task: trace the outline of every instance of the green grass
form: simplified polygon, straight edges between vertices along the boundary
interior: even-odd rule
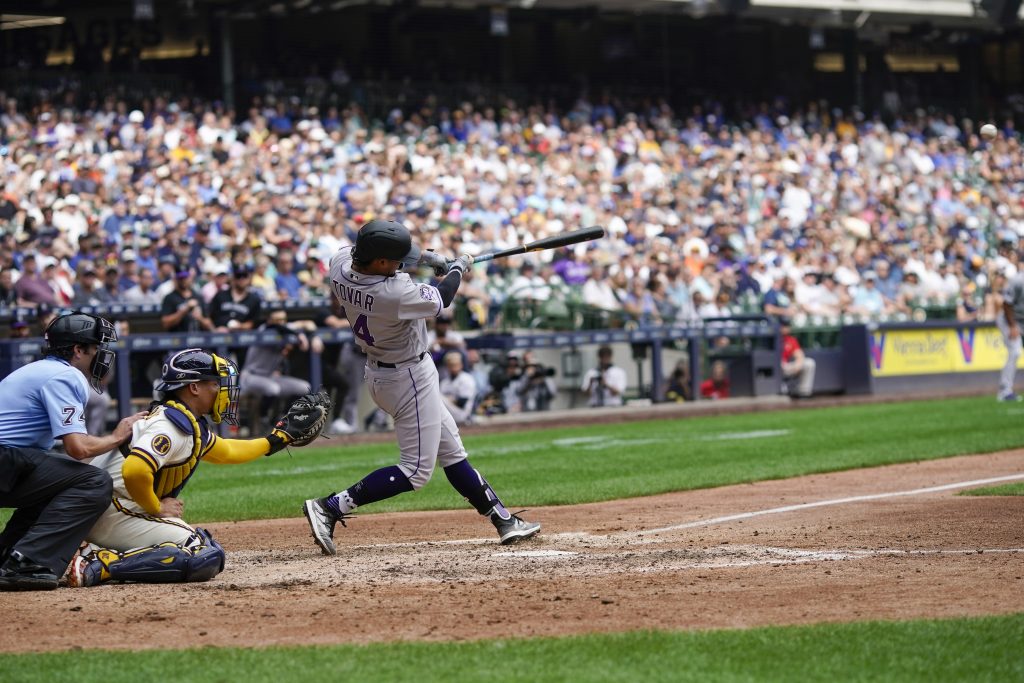
[[[508,504],[515,507],[582,503],[936,458],[1024,446],[1024,434],[1019,415],[995,409],[989,397],[879,404],[674,420],[663,420],[473,436],[465,439],[472,463],[487,477]],[[234,467],[202,463],[184,491],[185,518],[193,523],[298,516],[303,499],[343,489],[377,468],[398,462],[397,443],[390,441],[382,444],[298,449]],[[438,472],[423,490],[366,506],[365,512],[465,508],[467,503],[451,489],[442,472]]]
[[[933,621],[879,622],[688,632],[638,632],[545,639],[484,641],[461,643],[406,643],[253,649],[213,648],[135,652],[83,652],[0,656],[0,670],[6,683],[102,681],[108,683],[166,680],[197,682],[234,681],[281,683],[319,681],[406,681],[447,683],[486,681],[541,683],[571,682],[796,681],[1008,681],[1024,679],[1024,614],[1007,616]]]
[[[474,436],[465,440],[472,461],[512,507],[573,504],[779,478],[1005,449],[1024,445],[1019,416],[993,409],[989,397],[937,401],[879,404],[678,420],[666,420]],[[340,448],[306,448],[238,466],[202,465],[185,490],[186,518],[193,522],[298,516],[302,500],[348,487],[373,469],[397,462],[396,442]],[[420,491],[370,505],[365,512],[464,508],[467,503],[450,488],[442,472],[436,472],[432,481]],[[724,438],[756,432],[773,432],[760,438]]]
[[[972,489],[962,492],[961,495],[978,496],[1020,496],[1024,495],[1024,482],[1018,482],[997,486],[980,488],[976,489]]]

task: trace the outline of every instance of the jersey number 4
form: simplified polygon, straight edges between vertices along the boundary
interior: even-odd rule
[[[369,330],[367,323],[367,316],[364,314],[360,314],[353,325],[352,330],[353,334],[364,342],[368,346],[374,346],[374,339]]]

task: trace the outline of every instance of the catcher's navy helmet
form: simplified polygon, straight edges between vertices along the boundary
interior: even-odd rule
[[[92,364],[90,384],[97,393],[101,393],[100,383],[109,371],[114,358],[114,352],[107,348],[107,344],[117,341],[117,334],[112,324],[104,318],[76,311],[58,317],[51,321],[44,332],[44,339],[46,343],[45,353],[54,354],[58,350],[80,345],[96,345],[98,350]]]
[[[237,424],[239,392],[239,373],[236,365],[230,360],[199,348],[191,348],[172,354],[163,365],[160,382],[156,388],[160,392],[174,391],[188,384],[203,381],[219,381],[220,389],[211,412],[211,417],[215,423],[226,422],[232,425]]]
[[[353,260],[363,263],[368,263],[380,258],[403,262],[403,266],[407,264],[413,264],[419,261],[420,255],[420,248],[413,241],[407,228],[402,223],[377,219],[369,222],[362,226],[357,235],[353,255]]]

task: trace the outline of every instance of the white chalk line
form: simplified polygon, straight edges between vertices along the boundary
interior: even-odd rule
[[[755,517],[850,503],[926,494],[1023,479],[1024,472],[1011,475],[960,482],[911,490],[856,496],[792,505],[736,514],[652,529],[641,532],[629,532],[632,533],[660,533],[700,527],[747,519]]]

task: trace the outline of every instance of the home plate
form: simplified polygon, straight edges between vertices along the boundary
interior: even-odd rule
[[[493,553],[492,556],[499,557],[545,557],[570,556],[579,554],[575,552],[554,550],[523,550],[519,551],[510,551]]]

